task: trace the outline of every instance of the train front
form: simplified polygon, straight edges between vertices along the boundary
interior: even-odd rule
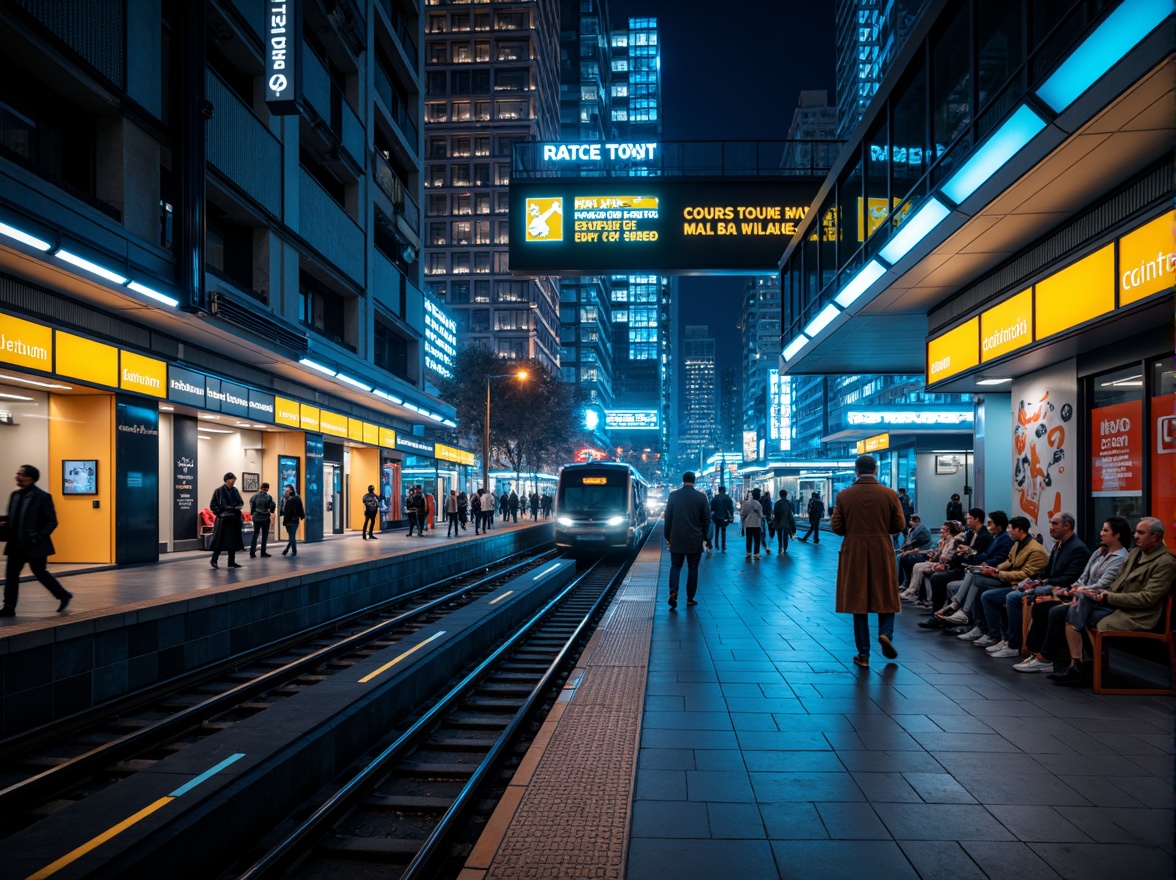
[[[556,503],[555,543],[558,548],[579,553],[600,553],[624,551],[633,547],[635,524],[631,509],[631,494],[628,469],[613,467],[569,466],[561,471]]]

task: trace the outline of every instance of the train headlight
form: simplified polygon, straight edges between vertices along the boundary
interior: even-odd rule
[[[569,517],[559,516],[561,517],[557,517],[557,523],[565,527],[572,527],[574,524],[573,520]]]
[[[617,515],[612,517],[607,520],[607,526],[618,526],[623,524],[626,520],[624,516]]]

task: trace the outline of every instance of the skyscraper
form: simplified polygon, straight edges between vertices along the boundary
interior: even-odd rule
[[[844,139],[856,126],[904,44],[927,0],[838,0],[836,15],[836,82],[838,118],[838,137]]]
[[[709,327],[705,325],[687,325],[682,342],[682,371],[685,402],[683,419],[679,427],[679,458],[684,466],[699,465],[701,457],[717,447],[718,433],[716,397],[716,376],[715,339],[709,335]]]
[[[472,4],[446,0],[428,4],[425,25],[425,139],[426,145],[424,267],[427,288],[454,313],[461,343],[480,345],[510,358],[535,358],[556,369],[559,361],[559,293],[556,278],[519,278],[508,273],[508,188],[513,145],[528,140],[554,140],[559,129],[559,41],[557,0],[539,0],[525,4],[498,2]]]
[[[757,441],[767,441],[769,433],[769,419],[774,407],[779,405],[769,399],[769,372],[778,369],[781,303],[779,277],[774,275],[748,279],[743,292],[741,328],[742,332],[742,383],[743,391],[741,419],[744,430],[755,431]]]

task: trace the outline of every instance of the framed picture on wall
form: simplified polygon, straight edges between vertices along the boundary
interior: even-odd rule
[[[260,474],[249,472],[242,472],[242,491],[247,492],[257,492],[260,488]]]
[[[63,475],[62,488],[62,495],[97,495],[97,472],[98,464],[97,460],[71,460],[67,459],[62,462]]]
[[[935,456],[935,473],[938,475],[952,475],[958,473],[961,467],[961,461],[959,456],[951,454]]]

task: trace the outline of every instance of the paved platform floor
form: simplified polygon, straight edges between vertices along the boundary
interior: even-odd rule
[[[671,612],[666,605],[669,555],[656,553],[656,601],[641,602],[648,588],[629,595],[630,611],[618,619],[631,640],[650,639],[643,696],[623,690],[594,713],[565,711],[543,740],[579,743],[523,762],[529,787],[512,798],[524,807],[533,799],[544,817],[544,834],[528,834],[526,822],[496,816],[502,841],[485,845],[465,877],[512,876],[503,859],[530,849],[528,877],[698,878],[1009,878],[1169,877],[1173,875],[1173,763],[1176,704],[1167,697],[1102,696],[1054,685],[1041,674],[1024,674],[949,635],[919,630],[914,608],[898,616],[895,641],[900,657],[888,663],[874,650],[869,670],[854,667],[851,617],[833,613],[838,538],[824,535],[820,546],[793,542],[787,555],[747,561],[734,529],[728,553],[703,559],[698,607]],[[585,722],[605,710],[623,720],[625,703],[642,718],[632,737]],[[623,759],[637,738],[632,800],[602,817],[599,805],[625,790],[633,768]],[[629,827],[621,860],[609,820]],[[649,627],[632,622],[632,608],[648,609]],[[593,680],[589,664],[579,687]],[[626,663],[643,663],[635,649]]]

